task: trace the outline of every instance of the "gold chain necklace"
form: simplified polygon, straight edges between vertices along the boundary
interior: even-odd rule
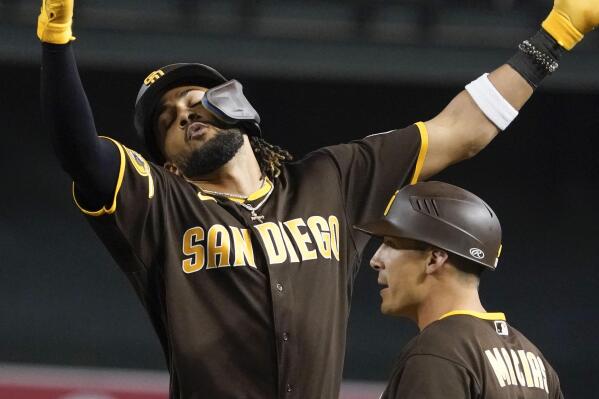
[[[256,212],[259,208],[263,206],[268,199],[272,193],[275,186],[271,184],[270,188],[268,192],[265,196],[263,200],[255,206],[250,205],[245,203],[241,203],[235,202],[237,204],[243,207],[251,212],[251,220],[257,220],[261,223],[263,222],[264,216],[262,215],[258,215]]]
[[[246,196],[224,192],[214,191],[202,188],[197,182],[196,184],[197,186],[203,194],[207,194],[220,197],[226,197],[239,199],[243,200],[247,200],[248,196]],[[261,184],[258,190],[262,189],[263,188],[266,181],[264,175],[261,179]]]
[[[265,216],[261,215],[257,215],[256,211],[263,206],[268,199],[272,193],[274,189],[274,184],[271,183],[269,191],[265,195],[262,201],[255,206],[249,204],[232,201],[235,203],[250,211],[251,213],[251,220],[258,220],[261,224]],[[248,196],[243,196],[241,195],[215,191],[204,189],[201,186],[197,185],[200,190],[203,194],[207,194],[219,197],[228,198],[234,198],[243,200],[247,200]],[[260,187],[257,191],[263,188],[266,182],[266,176],[262,176],[262,183]]]

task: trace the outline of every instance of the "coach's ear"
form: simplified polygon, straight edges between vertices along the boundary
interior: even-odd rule
[[[438,271],[447,261],[449,257],[448,253],[445,250],[437,248],[430,248],[429,251],[430,251],[426,268],[426,274],[432,274]]]
[[[182,176],[181,172],[175,164],[169,161],[167,161],[163,166],[166,170],[178,176]]]

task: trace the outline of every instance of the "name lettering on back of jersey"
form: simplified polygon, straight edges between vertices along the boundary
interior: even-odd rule
[[[192,273],[205,269],[244,266],[256,267],[253,246],[251,238],[253,234],[257,236],[263,244],[269,264],[294,263],[321,258],[339,260],[339,234],[340,228],[338,218],[332,214],[326,219],[320,216],[312,216],[306,220],[298,218],[283,222],[266,222],[254,226],[255,231],[251,232],[247,229],[217,224],[212,226],[207,230],[203,227],[198,226],[188,229],[184,234],[182,240],[182,252],[185,257],[182,262],[182,268],[185,273]]]
[[[493,370],[497,378],[500,387],[517,386],[542,389],[549,393],[546,369],[541,358],[532,352],[503,348],[492,348],[492,350],[485,350],[485,355]]]

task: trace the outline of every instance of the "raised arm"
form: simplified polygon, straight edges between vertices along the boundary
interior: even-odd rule
[[[490,143],[500,130],[505,129],[530,97],[543,78],[555,70],[562,54],[570,50],[582,39],[584,34],[590,31],[599,24],[599,3],[595,0],[555,0],[553,9],[536,35],[521,44],[517,53],[504,65],[492,72],[487,77],[483,75],[455,97],[438,115],[425,123],[428,132],[429,142],[428,153],[420,176],[425,179],[441,171],[450,165],[469,158],[475,155]]]
[[[73,11],[73,0],[63,0],[55,1],[45,0],[38,21],[38,36],[42,42],[41,99],[43,118],[51,136],[55,152],[64,170],[72,177],[76,184],[79,197],[89,209],[99,209],[112,200],[119,167],[118,149],[109,141],[100,139],[97,134],[91,109],[80,80],[71,43],[74,38],[71,33],[71,27]]]

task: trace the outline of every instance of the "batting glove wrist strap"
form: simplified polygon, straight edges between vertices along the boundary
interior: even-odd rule
[[[573,24],[569,16],[565,13],[554,8],[542,24],[542,26],[557,42],[561,46],[567,50],[571,50],[576,44],[582,40],[584,36]]]
[[[496,125],[501,130],[505,130],[509,125],[517,116],[518,112],[499,92],[488,78],[488,74],[484,74],[480,77],[465,87],[468,92],[476,104],[492,123]]]
[[[72,34],[73,0],[44,0],[41,9],[40,14],[38,18],[37,35],[40,40],[44,42],[56,44],[65,44],[75,39]]]
[[[520,74],[533,88],[537,88],[545,78],[559,68],[559,61],[565,50],[550,34],[543,29],[529,39],[522,42],[518,47],[519,50],[507,63]]]

